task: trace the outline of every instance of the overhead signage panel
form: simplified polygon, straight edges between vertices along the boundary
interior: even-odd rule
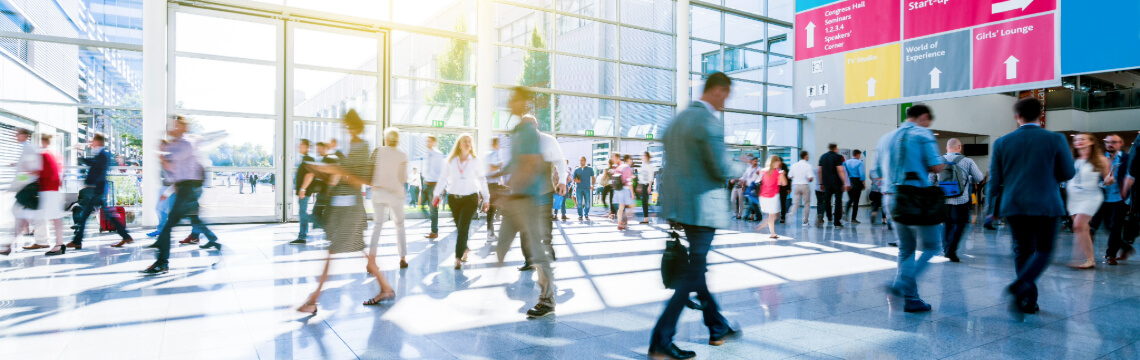
[[[793,105],[797,114],[956,97],[1056,86],[1060,85],[1057,0],[846,0],[808,8],[796,14],[796,52]]]

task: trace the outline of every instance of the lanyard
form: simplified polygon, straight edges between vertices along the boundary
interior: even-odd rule
[[[460,158],[457,163],[457,167],[461,176],[461,178],[466,179],[466,177],[464,173],[466,168],[469,164],[470,160],[465,161]]]

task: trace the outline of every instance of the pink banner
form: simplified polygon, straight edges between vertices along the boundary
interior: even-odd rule
[[[826,55],[860,49],[898,41],[900,23],[898,7],[901,0],[851,0],[805,12],[796,15],[796,60],[804,60]]]
[[[956,30],[993,22],[1005,20],[1055,10],[1057,0],[905,0],[903,4],[904,14],[904,34],[907,39]]]
[[[1051,80],[1055,79],[1054,43],[1054,15],[1050,14],[973,29],[974,52],[973,57],[974,89]]]

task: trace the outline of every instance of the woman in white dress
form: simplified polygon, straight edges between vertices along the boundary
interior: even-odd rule
[[[1095,267],[1093,251],[1093,245],[1089,224],[1092,217],[1099,209],[1104,199],[1101,186],[1115,183],[1111,176],[1104,177],[1109,173],[1109,163],[1104,155],[1105,151],[1102,144],[1092,134],[1082,133],[1074,137],[1073,144],[1073,156],[1075,160],[1076,175],[1067,183],[1066,188],[1068,198],[1067,209],[1073,220],[1074,248],[1074,263],[1069,266],[1078,269],[1091,269]],[[1086,258],[1083,263],[1078,263],[1078,249]]]

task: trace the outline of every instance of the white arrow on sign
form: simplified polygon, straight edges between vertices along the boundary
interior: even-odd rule
[[[1017,79],[1017,65],[1020,60],[1015,57],[1011,55],[1004,63],[1006,64],[1006,80]]]
[[[929,74],[931,78],[931,89],[936,89],[940,88],[940,74],[942,73],[936,66]]]
[[[866,83],[868,87],[868,97],[874,97],[876,96],[875,91],[875,86],[877,82],[872,76]]]
[[[826,105],[826,101],[824,100],[814,100],[809,103],[810,107],[814,109]]]
[[[1015,10],[1019,9],[1023,11],[1034,1],[1032,0],[1008,0],[1001,2],[995,3],[991,5],[992,14],[997,14],[1001,13]]]
[[[814,48],[814,31],[816,26],[813,22],[809,22],[805,27],[807,40],[806,41],[806,48]]]

